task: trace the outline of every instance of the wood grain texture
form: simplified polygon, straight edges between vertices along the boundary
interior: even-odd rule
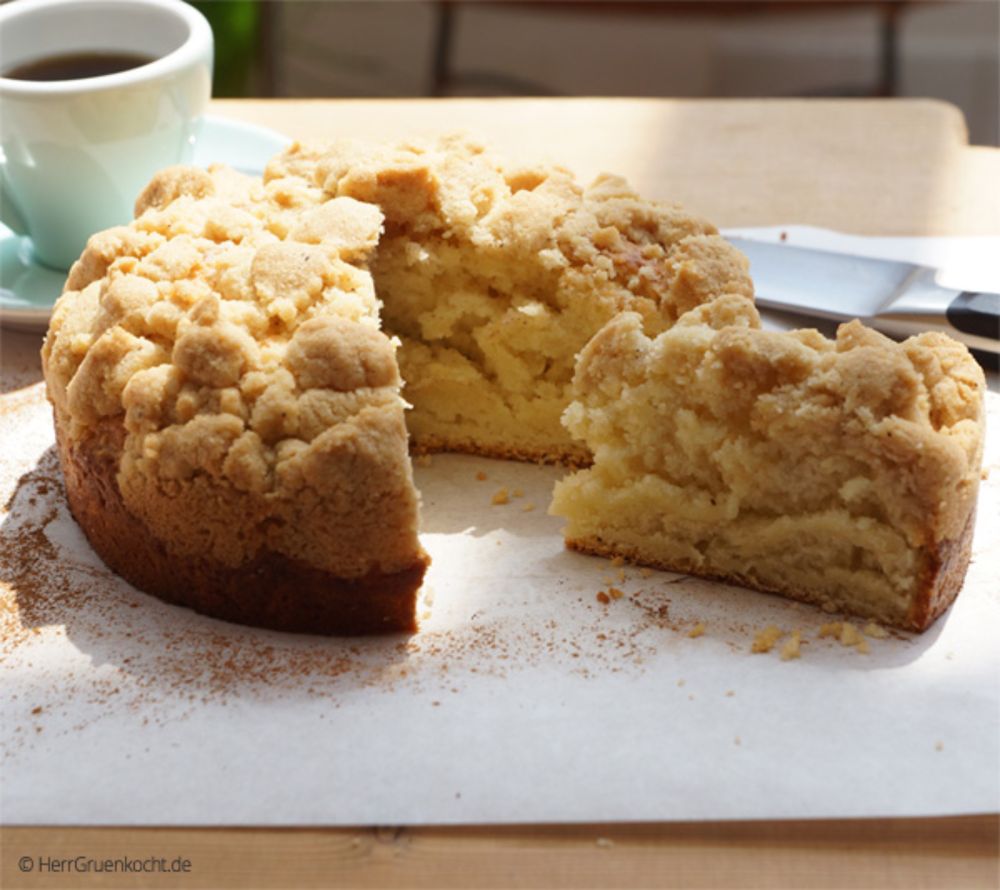
[[[96,887],[270,888],[294,887],[497,888],[594,888],[616,886],[652,888],[792,887],[797,888],[995,888],[998,884],[998,838],[1000,819],[996,815],[945,819],[766,822],[395,829],[387,828],[310,830],[8,828],[2,831],[3,857],[2,885],[9,888]],[[192,864],[188,875],[90,875],[75,883],[65,874],[39,874],[38,857],[69,858],[82,855],[99,859],[129,856],[186,857]],[[27,855],[35,862],[31,874],[20,873],[18,861]]]
[[[695,100],[578,98],[574,99],[518,99],[219,101],[213,106],[217,113],[267,125],[298,139],[349,137],[388,140],[460,129],[482,136],[504,152],[527,158],[555,160],[588,179],[603,171],[623,174],[645,196],[679,202],[720,226],[809,224],[869,235],[977,235],[1000,233],[1000,151],[968,147],[965,122],[958,108],[936,100]]]
[[[934,819],[380,829],[163,829],[5,828],[0,833],[2,887],[170,887],[215,888],[339,887],[492,888],[688,887],[697,888],[760,887],[996,888],[1000,883],[1000,816],[991,815]],[[214,112],[271,127],[301,138],[353,135],[369,138],[397,138],[408,133],[467,128],[526,156],[549,155],[588,177],[605,168],[623,174],[648,195],[682,201],[720,225],[812,224],[865,234],[1000,234],[1000,150],[967,147],[962,115],[952,106],[930,101],[694,101],[602,100],[215,101]],[[193,861],[190,875],[84,875],[21,873],[17,861],[27,856],[76,857],[183,856]],[[4,331],[1,350],[3,390],[16,390],[40,379],[38,360],[41,336]]]

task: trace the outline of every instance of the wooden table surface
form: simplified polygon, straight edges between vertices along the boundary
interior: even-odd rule
[[[947,888],[1000,886],[1000,815],[947,818],[786,822],[688,823],[444,828],[254,829],[110,829],[7,827],[2,830],[0,884],[4,887],[525,887],[852,887]],[[948,104],[921,100],[775,100],[457,99],[453,100],[216,101],[215,113],[268,126],[300,139],[345,136],[391,138],[463,128],[523,157],[552,157],[587,178],[603,170],[622,173],[648,196],[679,201],[721,226],[809,224],[864,234],[1000,235],[1000,150],[968,146],[962,114]],[[132,874],[84,875],[20,870],[21,857],[76,857],[186,857],[191,871],[183,875]],[[3,391],[38,381],[38,336],[2,332]]]

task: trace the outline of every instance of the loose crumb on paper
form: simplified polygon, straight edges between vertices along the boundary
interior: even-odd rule
[[[698,622],[687,634],[688,637],[693,639],[698,638],[704,635],[706,629],[703,622]]]
[[[769,653],[777,642],[785,633],[775,625],[769,625],[758,632],[755,636],[751,647],[751,651],[756,654],[760,654]]]
[[[819,628],[818,638],[834,638],[842,646],[854,649],[861,654],[870,654],[870,645],[862,632],[854,623],[846,622],[832,622],[824,624]],[[865,628],[866,633],[870,626],[874,632],[869,636],[880,639],[879,633],[884,630],[873,623]]]
[[[504,505],[509,503],[509,497],[508,488],[502,487],[495,492],[492,497],[492,505]]]
[[[840,644],[844,646],[856,646],[865,641],[862,635],[855,625],[850,622],[843,622],[839,638]]]
[[[488,479],[488,475],[483,471],[479,470],[474,477],[479,481],[485,481]]]
[[[787,661],[797,659],[801,657],[801,635],[800,631],[796,630],[791,635],[782,645],[780,651],[780,657],[782,661]]]

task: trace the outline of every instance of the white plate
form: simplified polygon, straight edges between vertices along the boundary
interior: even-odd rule
[[[0,223],[0,325],[19,330],[43,331],[47,328],[52,307],[62,290],[66,273],[42,265],[34,257],[30,237],[20,236]],[[206,119],[195,147],[193,164],[204,168],[215,163],[224,163],[247,174],[260,175],[269,159],[288,145],[290,140],[278,132],[262,127],[210,115]]]

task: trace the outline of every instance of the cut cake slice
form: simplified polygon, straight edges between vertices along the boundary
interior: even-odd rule
[[[856,322],[841,326],[834,342],[814,331],[772,332],[761,330],[756,310],[744,299],[723,297],[686,314],[672,329],[650,338],[636,313],[624,313],[608,324],[583,350],[574,381],[574,401],[565,414],[566,427],[593,451],[594,465],[557,483],[550,512],[567,519],[566,544],[584,552],[619,556],[659,568],[716,578],[867,617],[904,629],[924,630],[958,595],[969,560],[983,443],[983,373],[965,348],[942,334],[923,334],[898,344]]]

